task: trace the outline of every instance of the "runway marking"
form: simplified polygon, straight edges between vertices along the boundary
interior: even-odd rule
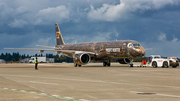
[[[155,95],[163,96],[172,97],[176,97],[180,98],[180,96],[174,95],[161,94],[157,94]]]
[[[75,99],[72,97],[63,97],[69,99]]]
[[[47,83],[34,81],[30,81],[28,82],[35,83],[43,84],[54,85],[58,85],[60,84],[52,83]]]
[[[22,92],[27,92],[24,90],[19,90]]]
[[[29,92],[32,93],[37,93],[35,92]]]
[[[78,99],[81,101],[88,101],[90,100],[82,99]]]
[[[48,95],[45,93],[40,93],[40,94],[44,95]]]
[[[165,94],[161,94],[155,93],[157,94],[152,94],[155,95],[163,96],[170,97],[175,97],[180,98],[180,96],[174,95]],[[145,93],[143,92],[131,91],[130,92],[138,94],[136,93]]]
[[[130,83],[124,83],[114,82],[104,81],[100,81],[96,80],[98,81],[92,80],[86,80],[72,79],[58,78],[43,77],[30,76],[22,75],[14,75],[0,74],[1,75],[10,76],[25,77],[35,78],[50,79],[60,80],[71,81],[76,81],[80,82],[78,81],[84,82],[99,83],[105,83],[114,84],[118,84],[133,85],[144,86],[157,87],[161,87],[168,88],[166,87],[173,88],[180,89],[180,87],[172,86],[160,86],[156,85],[142,84],[138,84],[132,83],[134,84]],[[35,82],[37,81],[33,81],[31,82]],[[52,84],[54,83],[49,83]],[[58,85],[57,83],[56,85]]]
[[[59,97],[59,95],[53,95],[51,96]]]
[[[0,90],[4,90],[9,91],[21,93],[32,94],[42,96],[53,98],[61,99],[65,100],[74,101],[90,101],[88,100],[75,100],[75,99],[71,97],[61,98],[63,97],[58,97],[58,95],[54,96],[56,95],[52,96],[48,95],[43,95],[46,93],[41,93],[39,94],[35,92],[24,92],[24,90],[21,90],[19,91],[15,89],[14,89],[0,88]]]
[[[143,93],[143,92],[131,91],[129,92],[136,93]]]

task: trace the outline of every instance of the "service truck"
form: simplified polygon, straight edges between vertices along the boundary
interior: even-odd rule
[[[155,68],[159,67],[166,68],[170,66],[169,60],[161,57],[160,55],[151,55],[149,58],[148,65],[154,67]]]
[[[46,63],[47,61],[46,62],[46,57],[37,57],[39,63]],[[36,57],[31,57],[29,61],[29,63],[35,63],[35,61]]]
[[[168,61],[169,59],[170,65],[171,66],[174,68],[177,68],[175,67],[179,66],[179,62],[177,58],[175,57],[167,57]]]

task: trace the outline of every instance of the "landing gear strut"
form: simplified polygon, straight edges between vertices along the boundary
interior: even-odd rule
[[[77,67],[77,65],[74,61],[74,67]]]
[[[107,64],[107,62],[103,62],[103,66],[106,66]]]
[[[129,67],[133,67],[133,59],[130,59],[130,62]]]
[[[129,64],[129,67],[133,67],[133,64]]]
[[[77,66],[81,67],[81,65],[77,65],[74,61],[74,67],[78,67]]]

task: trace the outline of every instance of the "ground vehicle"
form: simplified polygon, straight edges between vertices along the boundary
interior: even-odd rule
[[[46,63],[47,61],[46,62],[46,57],[37,57],[39,63]],[[31,60],[30,58],[29,63],[35,63],[35,61],[36,57],[31,57]]]
[[[176,57],[169,57],[166,59],[168,59],[170,63],[170,67],[171,65],[173,68],[177,68],[175,67],[179,66],[179,62]]]
[[[154,67],[154,68],[161,67],[166,68],[170,66],[169,60],[164,58],[160,58],[162,57],[159,55],[151,55],[149,58],[149,60],[148,65]]]

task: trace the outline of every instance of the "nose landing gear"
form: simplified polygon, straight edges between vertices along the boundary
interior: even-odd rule
[[[130,59],[130,62],[129,67],[133,67],[133,59]]]
[[[133,67],[133,64],[129,64],[129,67]]]

